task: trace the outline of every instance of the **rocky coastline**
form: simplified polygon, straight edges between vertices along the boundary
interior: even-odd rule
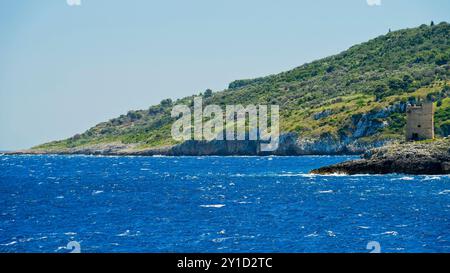
[[[79,146],[59,148],[41,149],[37,148],[26,150],[10,152],[9,154],[72,154],[95,155],[109,155],[113,156],[122,155],[151,156],[156,155],[179,156],[203,156],[214,155],[223,156],[244,155],[248,156],[269,155],[289,156],[310,155],[360,155],[371,149],[380,147],[398,142],[398,139],[375,137],[387,124],[382,121],[392,113],[403,113],[406,108],[406,103],[400,102],[385,108],[353,116],[350,124],[344,127],[336,134],[325,133],[317,137],[299,135],[294,132],[286,132],[281,134],[279,138],[279,148],[272,152],[261,152],[259,148],[259,141],[246,140],[242,141],[225,141],[221,140],[205,141],[190,140],[176,145],[153,148],[144,148],[137,143],[126,144],[122,142],[90,144]],[[322,119],[326,112],[316,117]]]
[[[237,141],[224,141],[220,140],[206,141],[199,141],[191,140],[175,145],[156,148],[141,148],[135,144],[109,143],[75,147],[71,148],[51,149],[47,150],[43,149],[35,149],[15,151],[6,153],[7,154],[40,154],[83,155],[138,156],[152,156],[156,155],[175,156],[234,156],[238,155],[253,156],[266,156],[270,155],[285,156],[314,155],[356,155],[361,154],[370,149],[382,146],[393,142],[390,140],[383,140],[371,142],[365,142],[358,139],[341,139],[330,136],[315,139],[307,138],[299,138],[296,133],[285,133],[280,136],[278,149],[272,152],[264,152],[260,151],[260,142],[251,140]]]

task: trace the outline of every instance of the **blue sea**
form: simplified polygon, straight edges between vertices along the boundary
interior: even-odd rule
[[[370,245],[376,244],[381,252],[450,252],[450,176],[362,175],[356,176],[334,175],[324,176],[307,174],[311,169],[354,158],[345,156],[265,157],[107,157],[85,156],[0,156],[0,252],[39,252],[62,253],[70,252],[67,246],[74,245],[83,252],[370,252]]]

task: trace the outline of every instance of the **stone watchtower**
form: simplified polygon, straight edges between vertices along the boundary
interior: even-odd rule
[[[406,134],[406,140],[411,141],[417,140],[434,139],[434,106],[432,102],[424,102],[426,103],[412,105],[408,105],[406,111],[407,115]]]

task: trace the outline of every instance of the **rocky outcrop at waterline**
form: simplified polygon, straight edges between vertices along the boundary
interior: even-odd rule
[[[390,145],[380,148],[370,150],[364,154],[362,159],[349,161],[328,166],[313,170],[311,173],[316,174],[320,174],[343,173],[352,175],[355,174],[384,174],[393,173],[416,174],[450,174],[450,139],[422,142],[413,142],[400,144]]]

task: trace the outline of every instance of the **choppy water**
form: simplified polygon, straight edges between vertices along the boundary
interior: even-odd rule
[[[79,156],[0,156],[0,252],[68,252],[66,245],[71,241],[78,241],[82,252],[368,252],[366,246],[369,241],[378,241],[382,252],[450,252],[450,176],[415,176],[397,175],[375,176],[310,176],[307,171],[317,167],[345,160],[350,157],[101,157]]]

